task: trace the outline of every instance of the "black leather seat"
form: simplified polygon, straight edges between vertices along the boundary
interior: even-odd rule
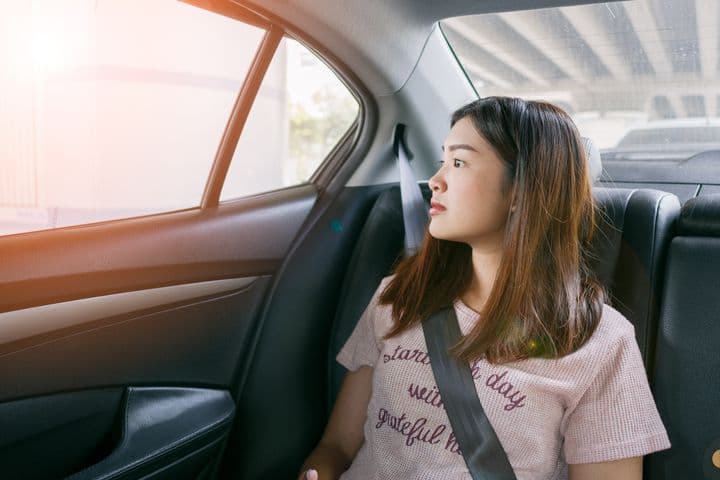
[[[596,187],[593,191],[597,205],[601,213],[598,231],[593,243],[593,270],[610,295],[610,304],[625,316],[634,326],[637,341],[644,360],[647,372],[651,374],[660,303],[663,284],[665,259],[667,250],[680,209],[680,203],[675,195],[657,190],[600,188]]]
[[[680,207],[677,197],[668,193],[650,190],[594,188],[594,194],[601,212],[600,228],[594,242],[595,259],[593,265],[599,279],[609,290],[613,305],[635,325],[637,339],[647,367],[651,358],[662,284],[664,257]],[[403,223],[399,187],[391,187],[379,195],[368,217],[355,247],[342,289],[342,293],[331,336],[329,352],[329,406],[333,404],[345,371],[334,359],[351,332],[382,278],[387,275],[401,254],[403,245]],[[427,200],[431,194],[426,187],[423,192]]]
[[[341,296],[332,329],[329,347],[328,370],[328,406],[332,407],[346,370],[334,360],[336,356],[353,330],[357,322],[383,277],[387,276],[395,263],[402,256],[404,240],[403,217],[399,187],[391,187],[381,193],[377,198],[367,218],[352,254],[341,290]],[[427,200],[430,196],[428,189],[424,189],[423,194]]]
[[[648,456],[646,464],[648,475],[652,480],[671,479],[720,479],[720,469],[712,464],[713,453],[720,457],[720,320],[720,195],[708,195],[691,199],[684,204],[677,226],[676,236],[671,241],[665,274],[665,286],[662,300],[655,358],[653,390],[660,414],[668,431],[673,448]]]

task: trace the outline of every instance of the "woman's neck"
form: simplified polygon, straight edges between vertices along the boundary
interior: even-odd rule
[[[502,256],[502,249],[499,248],[493,251],[485,251],[474,248],[472,252],[473,276],[469,286],[461,296],[461,300],[469,307],[477,312],[481,312],[492,290]]]

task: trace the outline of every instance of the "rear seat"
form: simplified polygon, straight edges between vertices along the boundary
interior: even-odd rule
[[[646,461],[647,478],[654,480],[671,479],[720,479],[720,433],[720,297],[720,195],[708,195],[691,199],[683,206],[674,237],[669,247],[655,356],[653,389],[658,408],[670,437],[673,448],[649,456]],[[716,455],[717,467],[712,464],[712,454]]]
[[[663,283],[665,261],[667,250],[680,209],[679,199],[673,194],[654,190],[619,189],[595,187],[592,192],[602,214],[593,244],[593,270],[610,295],[610,304],[625,316],[634,326],[637,341],[644,360],[647,372],[651,373],[657,327],[657,322]]]
[[[330,337],[328,365],[328,406],[332,408],[346,369],[335,361],[336,356],[353,330],[357,322],[383,277],[388,275],[396,261],[402,254],[404,242],[403,218],[399,187],[392,187],[379,194],[366,220],[353,251],[343,283],[339,302]],[[426,188],[422,193],[427,199],[430,193]]]
[[[649,367],[658,315],[664,259],[672,228],[680,209],[677,197],[668,193],[652,190],[594,188],[594,194],[605,221],[599,221],[600,229],[592,247],[596,257],[593,266],[600,280],[608,289],[612,299],[611,303],[635,325],[637,339],[647,367]],[[345,371],[334,359],[351,332],[381,279],[389,273],[403,246],[403,223],[399,187],[392,187],[379,195],[368,217],[355,247],[342,288],[342,294],[331,334],[329,353],[329,406],[333,404]],[[431,194],[426,186],[423,192],[427,200]]]

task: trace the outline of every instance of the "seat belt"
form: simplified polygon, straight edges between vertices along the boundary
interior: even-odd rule
[[[400,185],[405,237],[404,243],[406,255],[409,256],[416,253],[422,242],[428,219],[428,215],[420,187],[415,177],[408,158],[407,150],[404,140],[405,124],[397,124],[393,136],[393,148],[397,161],[400,174]]]
[[[431,361],[431,366],[451,425],[466,464],[474,480],[516,480],[506,454],[486,416],[478,397],[469,367],[448,354],[449,348],[459,341],[461,334],[453,307],[437,312],[423,322],[423,329]],[[400,188],[405,231],[405,249],[408,256],[416,252],[422,241],[427,221],[427,213],[422,194],[409,162],[404,139],[405,126],[399,123],[395,128],[393,146],[400,173]]]
[[[447,307],[434,313],[423,322],[423,330],[430,359],[430,363],[451,427],[473,480],[517,480],[504,450],[492,426],[486,416],[478,395],[469,365],[456,357],[451,356],[447,351],[461,339],[461,331],[453,307]]]

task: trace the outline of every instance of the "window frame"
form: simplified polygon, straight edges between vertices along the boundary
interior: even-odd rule
[[[368,149],[377,124],[376,106],[370,94],[349,69],[310,35],[284,20],[254,5],[250,6],[239,0],[226,0],[219,2],[208,0],[180,0],[244,22],[250,22],[267,30],[249,69],[230,116],[207,181],[200,208],[213,208],[226,203],[311,184],[319,191],[334,197],[344,185],[362,160],[364,154]],[[355,120],[318,166],[306,182],[220,201],[223,185],[244,126],[263,80],[278,47],[284,36],[295,40],[329,68],[343,84],[358,103],[358,112]]]

